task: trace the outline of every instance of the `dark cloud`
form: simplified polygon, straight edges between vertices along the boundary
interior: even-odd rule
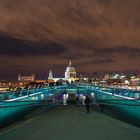
[[[55,55],[60,54],[65,52],[66,50],[63,45],[54,42],[40,43],[41,44],[29,43],[31,42],[21,40],[8,37],[0,36],[0,55],[13,55],[17,56],[26,55]]]
[[[112,0],[97,0],[99,3],[104,4],[109,6],[111,4]]]
[[[64,15],[61,15],[63,19],[64,17],[65,21],[69,22],[74,21],[74,23],[83,27],[85,26],[85,27],[89,26],[96,27],[94,26],[99,26],[100,22],[98,18],[91,16],[90,16],[84,11],[80,10],[76,8],[70,8],[66,10],[63,14]]]
[[[109,64],[107,63],[113,63],[115,61],[113,59],[109,58],[105,58],[103,59],[93,60],[92,63],[97,64],[107,64],[105,63]]]
[[[107,47],[105,46],[101,48],[95,48],[94,51],[100,53],[126,53],[124,54],[130,53],[134,53],[134,54],[136,53],[140,54],[140,48],[133,46],[134,47],[128,46],[114,45]]]
[[[114,63],[114,60],[110,58],[107,58],[103,57],[105,58],[100,58],[92,59],[89,61],[83,63],[83,62],[77,64],[78,67],[78,65],[85,66],[83,65],[93,64],[97,65],[104,64]]]
[[[46,75],[51,67],[58,73],[64,72],[65,67],[71,58],[78,71],[91,74],[95,71],[124,71],[140,68],[139,62],[140,58],[140,30],[139,26],[140,20],[140,0],[66,0],[15,0],[0,0],[0,53],[1,71],[0,76],[6,74],[5,69],[9,68],[11,75],[20,72],[26,73],[29,71],[38,73],[42,71]]]

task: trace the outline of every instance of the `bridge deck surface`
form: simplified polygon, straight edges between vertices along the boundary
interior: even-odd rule
[[[72,105],[71,106],[56,108],[58,109],[53,109],[48,112],[48,111],[34,118],[28,120],[15,127],[8,129],[4,131],[0,132],[0,140],[125,140],[123,139],[130,140],[139,140],[140,138],[140,128],[135,127],[126,123],[120,121],[106,116],[96,112],[92,110],[91,113],[87,114],[84,107],[79,107]]]

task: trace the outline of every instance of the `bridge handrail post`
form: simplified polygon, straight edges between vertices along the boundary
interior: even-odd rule
[[[29,93],[27,89],[27,95],[29,98]]]

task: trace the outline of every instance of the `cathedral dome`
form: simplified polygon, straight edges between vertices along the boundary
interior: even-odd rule
[[[66,79],[71,78],[76,78],[76,73],[75,69],[72,65],[71,61],[70,60],[69,65],[66,69],[65,76]]]

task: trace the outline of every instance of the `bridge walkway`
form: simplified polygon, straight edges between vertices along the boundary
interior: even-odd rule
[[[93,110],[88,114],[87,114],[85,109],[83,106],[81,107],[73,105],[69,105],[69,106],[60,107],[46,111],[40,115],[26,121],[20,124],[13,127],[0,132],[0,140],[125,140],[123,139],[130,140],[139,140],[140,138],[140,128],[133,126],[115,119],[111,118],[100,113],[96,112]]]

